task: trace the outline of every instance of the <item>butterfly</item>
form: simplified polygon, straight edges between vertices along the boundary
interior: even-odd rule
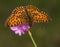
[[[49,22],[50,21],[50,17],[47,15],[48,14],[44,12],[39,10],[37,7],[30,5],[26,6],[21,6],[14,9],[9,17],[8,17],[6,21],[6,25],[10,26],[8,27],[20,26],[18,25],[28,24],[32,25],[32,23],[42,23]]]

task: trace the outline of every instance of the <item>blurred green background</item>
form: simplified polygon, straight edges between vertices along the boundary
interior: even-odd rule
[[[38,47],[60,47],[60,0],[0,0],[0,47],[34,47],[34,46],[28,34],[28,33],[23,34],[25,35],[19,36],[15,34],[14,35],[14,31],[13,33],[10,29],[7,29],[9,28],[4,26],[4,25],[7,18],[8,17],[9,17],[11,13],[14,8],[20,6],[33,5],[37,7],[42,11],[45,11],[50,17],[51,15],[52,21],[48,23],[39,23],[38,25],[38,23],[34,25],[31,29],[31,31],[36,42]]]

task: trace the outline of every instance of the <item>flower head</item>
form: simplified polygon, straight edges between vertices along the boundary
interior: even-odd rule
[[[26,32],[30,29],[30,26],[27,24],[24,25],[12,27],[10,27],[11,30],[15,32],[15,34],[18,34],[20,36]]]

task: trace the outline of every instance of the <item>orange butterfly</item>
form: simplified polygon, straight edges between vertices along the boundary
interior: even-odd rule
[[[38,23],[45,22],[43,23],[48,22],[52,19],[44,12],[43,11],[39,11],[39,9],[34,6],[30,5],[27,6],[22,6],[15,8],[12,12],[11,16],[9,16],[6,22],[6,26],[7,25],[10,27],[12,27],[24,24],[28,24],[32,25],[32,23]]]

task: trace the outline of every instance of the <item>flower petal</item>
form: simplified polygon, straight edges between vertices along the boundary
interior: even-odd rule
[[[30,26],[26,24],[24,24],[24,25],[12,27],[10,27],[11,30],[15,32],[15,34],[18,34],[20,36],[30,29]]]
[[[18,28],[16,27],[10,27],[10,29],[14,31],[18,30]]]

